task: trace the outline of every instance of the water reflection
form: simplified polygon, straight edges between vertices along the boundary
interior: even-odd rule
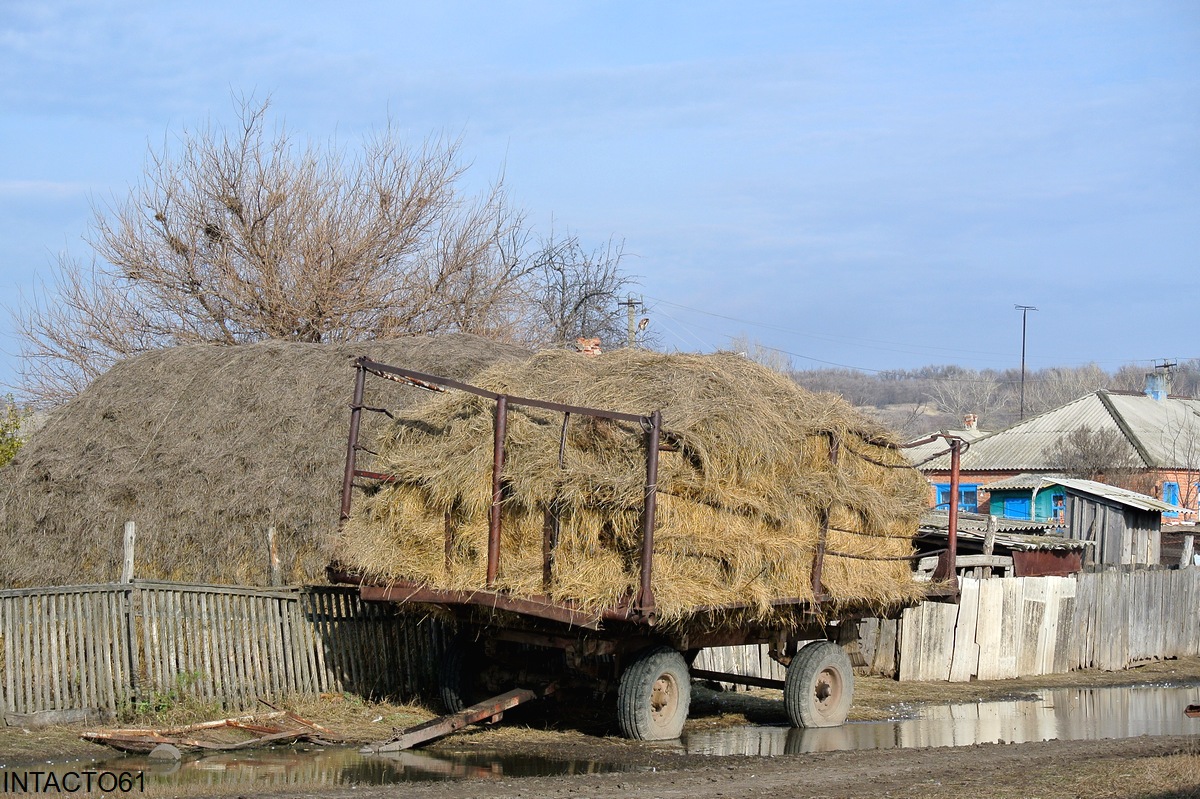
[[[915,717],[882,722],[861,722],[828,729],[791,729],[779,726],[743,726],[687,733],[679,743],[666,745],[692,754],[769,756],[847,750],[964,746],[993,742],[1015,743],[1056,739],[1089,739],[1200,734],[1200,720],[1184,717],[1183,708],[1200,699],[1200,685],[1047,690],[1038,696],[1003,701],[920,707]],[[363,755],[354,747],[321,748],[308,746],[221,753],[178,761],[154,761],[144,757],[118,757],[92,763],[56,764],[47,768],[60,774],[70,771],[144,772],[146,786],[239,786],[252,795],[256,788],[277,789],[297,785],[313,788],[436,780],[488,779],[528,776],[554,776],[627,770],[626,765],[585,760],[552,759],[499,754],[413,750],[385,755]]]
[[[1092,689],[1056,689],[1043,691],[1039,696],[1003,701],[922,707],[917,717],[881,722],[857,722],[826,729],[795,729],[773,726],[754,726],[701,731],[686,734],[680,742],[687,753],[718,755],[775,755],[850,750],[965,746],[991,742],[1012,743],[1058,739],[1069,740],[1135,737],[1145,735],[1183,735],[1200,733],[1200,721],[1183,716],[1183,708],[1200,697],[1200,686],[1180,687],[1140,686]]]
[[[144,772],[146,785],[196,786],[235,785],[278,788],[290,785],[322,786],[379,785],[418,781],[503,778],[508,777],[568,775],[622,770],[623,766],[586,760],[571,760],[478,753],[437,753],[410,751],[384,755],[363,755],[353,747],[305,748],[286,747],[223,753],[177,761],[159,761],[133,756],[118,757],[88,765],[87,769],[117,772]],[[82,765],[54,770],[83,771]]]

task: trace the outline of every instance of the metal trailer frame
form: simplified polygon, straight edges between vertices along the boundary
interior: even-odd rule
[[[815,604],[799,598],[779,598],[770,604],[790,611],[790,625],[724,624],[719,616],[751,605],[718,605],[697,608],[687,620],[659,629],[653,588],[655,515],[659,452],[675,450],[669,441],[664,442],[661,412],[638,415],[501,394],[455,380],[358,357],[341,499],[341,520],[349,519],[355,478],[395,483],[393,476],[357,468],[362,411],[388,412],[363,405],[367,373],[430,391],[462,390],[495,402],[486,586],[483,590],[442,590],[402,579],[376,584],[333,564],[328,568],[331,581],[359,585],[362,600],[394,603],[407,607],[431,607],[452,618],[465,637],[483,643],[489,656],[500,646],[561,650],[569,670],[609,689],[628,658],[655,646],[666,646],[686,655],[688,666],[701,648],[749,644],[768,644],[770,657],[788,667],[802,642],[823,639],[846,642],[853,640],[854,623],[869,610],[842,605],[832,612],[833,597],[825,591],[821,581],[829,527],[829,513],[823,513],[811,575]],[[536,408],[564,414],[559,456],[562,463],[567,425],[572,416],[586,416],[637,425],[643,430],[646,472],[639,561],[640,577],[636,593],[596,613],[550,597],[560,519],[548,508],[543,529],[543,595],[517,596],[495,588],[501,560],[501,520],[508,411],[514,407]],[[929,597],[956,601],[958,589],[954,568],[956,502],[952,503],[949,548],[942,555],[935,577],[944,581]],[[784,681],[691,669],[692,677],[785,690]],[[512,667],[508,673],[527,682],[539,680],[552,691],[559,687],[559,677],[537,673],[529,662]],[[456,539],[450,516],[446,516],[445,551],[448,562]],[[957,466],[962,441],[949,436],[953,466]],[[838,441],[829,436],[830,459],[837,460]],[[957,468],[953,468],[952,495],[956,492]]]

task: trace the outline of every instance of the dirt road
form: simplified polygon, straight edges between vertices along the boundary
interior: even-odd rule
[[[632,755],[643,771],[554,777],[430,783],[408,783],[400,786],[341,788],[310,793],[289,792],[280,796],[349,797],[372,799],[401,796],[413,799],[529,799],[536,796],[551,799],[658,797],[665,799],[699,799],[703,797],[765,797],[778,798],[922,797],[929,799],[962,799],[966,797],[1040,797],[1050,799],[1133,797],[1161,799],[1200,796],[1200,749],[1192,738],[1144,738],[1127,740],[1053,742],[916,750],[895,750],[782,756],[770,758],[718,758],[670,754]]]
[[[559,720],[540,725],[506,724],[464,732],[431,746],[431,752],[491,753],[613,764],[623,771],[558,777],[515,778],[503,776],[456,782],[415,782],[386,786],[331,784],[325,779],[277,791],[244,785],[149,787],[143,796],[255,796],[447,799],[488,799],[657,797],[687,799],[706,797],[929,797],[933,799],[1000,797],[1041,797],[1045,799],[1136,797],[1141,799],[1200,796],[1200,720],[1196,720],[1198,736],[980,745],[954,748],[894,749],[753,757],[719,757],[684,753],[676,747],[627,741],[589,723],[571,724]],[[860,678],[854,718],[888,718],[895,707],[1019,697],[1050,687],[1200,683],[1200,658],[1156,663],[1124,672],[1090,672],[987,683],[899,683],[878,678]],[[419,707],[378,705],[330,697],[293,708],[356,740],[378,740],[391,728],[413,723],[413,713],[429,714]],[[0,755],[6,767],[66,757],[95,756],[94,745],[80,743],[77,729],[23,730],[0,727]],[[690,730],[748,723],[782,723],[785,719],[777,693],[709,694],[695,705]]]

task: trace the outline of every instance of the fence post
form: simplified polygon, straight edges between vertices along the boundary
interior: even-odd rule
[[[123,565],[120,582],[124,585],[132,582],[134,571],[134,554],[136,534],[136,523],[132,520],[128,520],[124,526],[123,559]]]
[[[282,584],[280,562],[277,545],[276,530],[274,526],[267,527],[267,543],[269,559],[270,575],[270,586],[278,586]]]

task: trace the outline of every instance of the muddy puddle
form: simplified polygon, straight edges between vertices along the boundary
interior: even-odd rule
[[[853,722],[838,728],[801,730],[781,726],[745,725],[686,733],[680,741],[653,745],[670,750],[714,756],[745,755],[770,756],[848,750],[967,746],[982,743],[1200,734],[1200,719],[1188,719],[1182,711],[1189,704],[1200,702],[1200,684],[1077,689],[1053,689],[1005,700],[953,705],[897,707],[897,719],[879,722]],[[41,768],[61,774],[90,770],[139,775],[145,786],[234,786],[255,787],[379,785],[430,780],[493,779],[527,776],[560,776],[628,770],[627,764],[594,760],[552,759],[478,752],[466,753],[417,750],[386,755],[363,755],[355,748],[289,747],[219,754],[173,762],[155,762],[143,757],[113,757],[101,761],[47,764]]]
[[[1051,689],[1003,701],[896,708],[901,718],[877,722],[852,722],[837,728],[799,729],[777,726],[752,725],[688,733],[681,739],[681,750],[690,754],[725,755],[775,755],[850,750],[968,746],[983,743],[1004,743],[1200,734],[1200,720],[1184,716],[1186,705],[1200,702],[1200,684],[1184,686],[1129,686],[1088,689]]]
[[[443,780],[494,779],[529,776],[563,776],[624,770],[622,765],[592,761],[497,755],[493,753],[438,753],[410,751],[384,755],[363,755],[354,747],[305,748],[301,747],[273,747],[250,751],[219,753],[199,758],[186,756],[182,761],[157,761],[139,756],[114,757],[99,761],[48,765],[43,768],[59,773],[60,781],[69,772],[84,774],[89,771],[118,775],[133,775],[135,787],[170,786],[197,788],[212,786],[276,789],[294,785],[310,788],[362,785],[384,785],[407,782]]]

